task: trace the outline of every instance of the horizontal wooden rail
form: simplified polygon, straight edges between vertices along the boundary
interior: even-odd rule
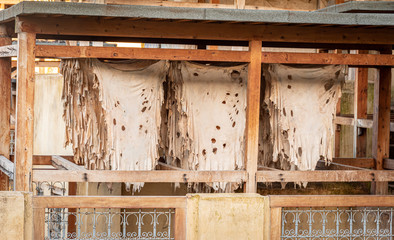
[[[394,207],[394,196],[362,195],[270,195],[270,208],[283,207]]]
[[[394,181],[394,171],[390,170],[317,170],[315,171],[257,171],[256,176],[257,182],[358,182],[381,181]]]
[[[347,165],[354,167],[363,168],[368,168],[366,169],[374,168],[375,166],[375,160],[372,158],[333,158],[332,163]]]
[[[186,208],[186,197],[184,196],[113,196],[69,196],[65,197],[55,196],[41,197],[43,196],[34,196],[33,199],[33,208]]]
[[[184,182],[182,183],[193,182],[245,182],[248,176],[246,171],[180,171],[176,170],[154,171],[122,171],[98,170],[80,171],[58,170],[33,170],[33,181],[39,182],[46,181],[73,182],[149,182]]]
[[[340,125],[346,125],[353,126],[354,124],[354,118],[350,117],[346,117],[338,116],[334,119],[334,123]],[[371,119],[357,119],[357,127],[364,128],[372,128],[373,124],[373,120]],[[393,132],[394,132],[394,122],[391,122],[390,125],[390,131]]]
[[[354,66],[394,66],[394,55],[364,54],[347,54],[325,53],[297,53],[275,52],[263,52],[262,59],[262,63],[275,63],[298,64],[336,64]]]
[[[250,53],[246,51],[231,51],[209,50],[187,49],[164,49],[142,48],[99,47],[81,46],[65,46],[43,45],[36,45],[36,57],[73,58],[97,58],[120,59],[140,59],[165,60],[209,61],[232,62],[249,62],[250,58]],[[262,63],[308,64],[340,64],[354,66],[394,66],[394,55],[365,54],[346,54],[324,53],[294,53],[272,52],[262,52]]]
[[[101,47],[77,46],[65,46],[43,45],[36,45],[36,57],[44,57],[48,58],[52,57],[57,58],[96,58],[119,59],[138,59],[161,60],[174,60],[197,61],[209,61],[232,62],[248,62],[250,59],[248,51],[231,51],[209,50],[185,49],[163,49],[145,48]]]
[[[17,55],[17,45],[8,45],[6,46],[1,46],[0,49],[0,57],[16,57]]]

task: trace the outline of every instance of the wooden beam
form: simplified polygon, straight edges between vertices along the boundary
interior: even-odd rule
[[[358,122],[354,129],[354,141],[356,145],[355,157],[366,157],[367,143],[367,130],[363,127],[359,127],[361,120],[367,119],[367,114],[368,92],[368,68],[358,68],[356,74],[354,101],[355,111],[355,120]],[[360,50],[357,56],[368,54],[368,51],[364,50]]]
[[[257,171],[256,176],[258,182],[354,182],[387,181],[394,181],[394,171],[388,170],[337,170],[333,171],[329,170],[318,170],[314,171]]]
[[[17,45],[8,45],[6,46],[0,46],[0,58],[4,58],[15,57],[17,56]]]
[[[122,171],[100,170],[77,171],[63,170],[33,170],[33,181],[39,182],[46,181],[73,182],[149,182],[178,182],[182,183],[195,182],[243,182],[248,180],[247,171],[179,171],[175,170],[161,171]]]
[[[11,58],[0,58],[0,155],[4,155],[8,160],[10,156],[10,126],[11,104]],[[7,30],[5,25],[0,25],[0,46],[9,45],[11,44],[12,40],[7,34]],[[9,190],[9,183],[8,178],[6,174],[0,172],[0,190],[6,191]]]
[[[233,24],[219,23],[184,22],[180,23],[168,21],[151,21],[143,20],[131,21],[128,19],[113,19],[87,18],[79,19],[76,17],[68,18],[56,17],[19,16],[16,20],[16,32],[31,32],[39,34],[40,37],[51,36],[85,36],[116,37],[155,38],[182,39],[223,40],[227,40],[248,41],[252,39],[260,39],[266,42],[299,43],[340,44],[350,44],[363,45],[367,44],[378,45],[393,45],[394,31],[383,28],[369,29],[354,27],[347,28],[329,27],[321,28],[317,26],[304,27],[300,26],[257,25],[238,23]]]
[[[394,56],[390,54],[381,55],[375,54],[349,54],[327,53],[303,53],[269,52],[263,52],[262,63],[275,63],[298,64],[321,64],[325,65],[328,64],[356,66],[394,66]]]
[[[182,240],[186,239],[186,201],[184,201],[184,207],[175,209],[175,224],[174,235],[175,240]]]
[[[34,238],[32,239],[45,239],[45,225],[46,221],[45,216],[45,208],[34,208],[33,211],[33,222],[34,226],[33,230]]]
[[[36,39],[34,33],[27,33],[23,32],[18,34],[18,63],[17,94],[16,123],[15,155],[14,161],[16,165],[16,170],[15,181],[16,191],[31,191],[32,169],[33,144],[34,116],[34,94],[35,52],[35,43]]]
[[[365,168],[370,169],[375,168],[375,160],[372,158],[334,158],[333,161],[333,163],[335,163],[352,166],[354,167]]]
[[[52,160],[51,161],[53,166],[60,170],[67,170],[78,171],[82,171],[86,170],[84,167],[77,165],[66,159],[61,157],[62,156],[52,156]]]
[[[14,177],[14,163],[9,160],[5,157],[1,155],[0,156],[0,170],[3,174],[7,175],[10,179],[13,179]]]
[[[101,47],[79,46],[66,46],[44,45],[37,45],[36,53],[36,57],[51,58],[89,58],[138,59],[171,60],[204,61],[239,62],[248,62],[250,59],[250,52],[240,51],[233,51],[182,49],[160,49],[138,48]],[[374,66],[394,66],[394,55],[358,54],[345,54],[323,53],[302,53],[262,52],[261,63],[307,64],[332,64]]]
[[[394,196],[382,196],[360,195],[311,195],[307,196],[297,195],[299,196],[278,195],[274,196],[269,196],[270,200],[270,204],[271,208],[278,207],[291,207],[289,208],[298,207],[392,207],[394,203]]]
[[[354,125],[354,118],[346,117],[336,116],[334,120],[334,123],[340,125]]]
[[[52,156],[44,155],[34,155],[33,158],[33,165],[52,165]],[[72,156],[59,156],[71,162],[73,162],[74,157]]]
[[[280,207],[271,207],[270,216],[270,234],[271,232],[270,239],[273,240],[280,240],[281,238],[282,219],[282,208]]]
[[[374,86],[374,104],[373,125],[372,148],[372,155],[376,162],[376,170],[383,170],[383,159],[389,158],[390,142],[390,116],[391,94],[391,67],[380,67],[379,70],[379,78],[375,81]],[[383,181],[385,182],[377,183],[372,189],[375,194],[388,194],[388,185],[387,181]],[[391,46],[380,52],[383,54],[392,54]]]
[[[141,59],[164,60],[172,60],[179,61],[183,60],[188,61],[212,61],[235,62],[248,62],[250,58],[250,53],[245,51],[230,51],[208,50],[177,49],[164,49],[142,48],[99,47],[77,46],[65,46],[43,45],[37,45],[36,57],[43,57],[66,58],[97,58],[130,59]]]
[[[40,208],[185,208],[186,202],[186,196],[135,196],[132,197],[124,196],[69,196],[65,197],[55,196],[44,197],[40,196],[33,196],[33,209]]]
[[[384,159],[384,161],[383,168],[386,169],[390,170],[394,170],[394,159]]]
[[[246,135],[245,154],[245,163],[247,172],[249,177],[245,187],[246,187],[245,192],[250,193],[255,193],[257,190],[257,185],[256,181],[255,174],[257,170],[258,160],[259,129],[260,103],[261,72],[261,60],[262,42],[259,40],[252,40],[249,45],[250,57],[250,62],[248,68],[247,98],[246,121],[246,126],[245,131]]]

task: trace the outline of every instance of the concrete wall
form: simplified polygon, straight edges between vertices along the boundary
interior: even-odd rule
[[[235,240],[250,239],[255,240],[264,239],[268,239],[264,234],[265,226],[269,225],[268,220],[264,218],[269,215],[264,213],[268,208],[268,197],[264,197],[258,194],[189,194],[187,201],[187,240],[194,240],[217,239]]]
[[[32,203],[32,193],[16,192],[0,191],[0,239],[19,240],[32,240],[33,229],[32,224],[33,224]]]

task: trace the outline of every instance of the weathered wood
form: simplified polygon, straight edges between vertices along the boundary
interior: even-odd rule
[[[383,168],[386,169],[390,170],[394,170],[394,160],[392,159],[384,159]]]
[[[372,148],[372,155],[376,162],[376,170],[383,170],[383,159],[389,158],[390,132],[390,115],[391,93],[391,67],[380,67],[379,70],[379,78],[375,81],[374,86],[374,104],[373,125]],[[373,190],[375,194],[388,194],[388,182],[382,182],[380,183],[376,183],[372,190]],[[391,46],[386,49],[380,52],[383,54],[392,54]]]
[[[183,171],[184,169],[169,165],[170,164],[161,163],[163,162],[158,162],[157,166],[157,170],[178,170]]]
[[[33,224],[34,226],[33,230],[34,234],[34,238],[32,239],[45,239],[45,208],[33,208]]]
[[[368,68],[358,68],[357,71],[355,85],[354,104],[355,108],[355,120],[357,121],[357,125],[354,132],[354,141],[356,144],[355,153],[355,157],[366,157],[367,141],[367,133],[365,128],[360,126],[361,120],[367,119],[367,114],[368,92]],[[357,56],[362,56],[360,55],[368,54],[368,51],[360,50]]]
[[[270,240],[280,240],[281,235],[282,219],[282,208],[280,207],[272,207],[270,213],[271,217],[270,218],[270,232],[271,230]]]
[[[130,21],[127,19],[109,19],[87,18],[79,19],[75,17],[73,18],[22,16],[16,18],[16,32],[33,32],[38,34],[42,37],[48,38],[44,35],[86,36],[119,37],[185,39],[235,40],[248,41],[252,39],[260,39],[267,42],[302,43],[337,44],[359,44],[390,45],[394,36],[394,32],[386,29],[380,29],[349,27],[350,28],[327,27],[323,28],[316,26],[305,27],[299,26],[258,25],[237,23],[233,24],[204,23],[194,22],[147,21],[143,20]]]
[[[235,62],[248,62],[250,58],[250,53],[245,51],[230,51],[183,49],[164,49],[142,48],[97,47],[79,46],[64,46],[42,45],[37,45],[36,57],[48,57],[81,58],[103,58],[126,59],[137,59],[168,60],[202,61],[212,61]]]
[[[33,165],[52,165],[52,156],[42,155],[34,155],[33,158]],[[73,156],[59,156],[73,163]]]
[[[160,49],[138,48],[99,47],[79,46],[66,46],[44,45],[38,45],[36,48],[36,57],[93,58],[135,59],[171,60],[206,61],[241,62],[248,62],[250,59],[250,52],[240,51],[201,50],[181,49]],[[269,52],[263,52],[261,62],[266,63],[306,64],[334,64],[355,65],[376,66],[380,65],[385,66],[394,66],[394,55],[360,54],[345,54],[323,53],[291,53]]]
[[[2,155],[9,159],[10,155],[10,131],[11,99],[11,58],[0,58],[0,155]],[[12,40],[11,38],[7,36],[7,30],[5,25],[0,25],[0,46],[8,45],[11,44]],[[7,175],[0,172],[0,190],[8,190],[9,183]]]
[[[333,161],[333,163],[335,163],[352,166],[355,167],[373,169],[371,168],[375,168],[375,160],[372,158],[334,158]]]
[[[1,155],[0,156],[0,170],[3,174],[7,175],[10,179],[13,179],[14,177],[14,163],[9,160],[5,157]]]
[[[179,182],[183,183],[192,182],[238,182],[245,181],[248,179],[246,171],[178,171],[174,170],[162,171],[123,171],[99,170],[81,171],[59,170],[33,170],[33,181],[40,182],[44,181],[85,182]]]
[[[236,9],[245,9],[245,0],[234,0],[234,4]]]
[[[45,197],[39,196],[35,196],[33,199],[33,208],[184,208],[186,203],[186,196],[172,196],[135,196],[131,197],[125,196],[70,196],[66,197],[54,196]]]
[[[317,53],[297,53],[275,52],[263,52],[262,63],[277,63],[300,64],[336,64],[354,66],[394,66],[394,56],[388,54],[384,55],[370,54],[359,54]]]
[[[270,200],[270,205],[272,208],[281,207],[390,207],[394,206],[394,196],[382,196],[360,195],[310,195],[306,196],[298,195],[274,195],[269,196]]]
[[[257,171],[256,176],[258,182],[358,182],[381,181],[394,181],[394,171],[388,170],[338,170],[334,171],[328,170],[318,170],[314,171]]]
[[[17,56],[17,45],[8,45],[6,46],[0,46],[0,58],[4,58],[15,57]]]
[[[337,124],[334,124],[335,128],[334,145],[334,157],[339,157],[340,153],[340,137],[341,125]],[[339,98],[336,107],[336,117],[338,117],[341,113],[341,98]]]
[[[175,209],[175,229],[174,234],[175,240],[181,240],[186,239],[186,212],[185,207],[186,209],[186,205],[184,202],[184,207]]]
[[[336,117],[334,120],[335,125],[336,124],[343,125],[354,125],[354,119],[350,117]],[[364,128],[373,128],[373,120],[369,119],[357,119],[357,127]],[[394,122],[390,122],[390,132],[394,132]]]
[[[81,171],[87,170],[84,167],[77,165],[66,159],[59,156],[52,156],[52,165],[56,167],[57,169],[64,170]],[[34,160],[33,161],[34,163]]]
[[[17,96],[16,121],[15,157],[14,161],[16,165],[16,170],[15,181],[16,191],[31,191],[31,179],[32,167],[33,145],[34,113],[34,94],[35,52],[35,40],[36,42],[35,34],[22,32],[18,34],[18,61]]]
[[[334,123],[340,125],[354,125],[354,119],[349,117],[346,117],[336,116],[334,120]]]
[[[260,102],[261,71],[261,60],[262,42],[259,40],[250,41],[249,49],[250,53],[250,62],[248,68],[247,98],[246,121],[246,128],[245,161],[246,168],[249,177],[245,187],[246,187],[245,192],[250,193],[255,193],[257,189],[257,185],[255,177],[255,174],[257,170],[258,158],[259,130]]]

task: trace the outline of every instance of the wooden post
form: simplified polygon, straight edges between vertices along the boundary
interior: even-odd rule
[[[334,151],[334,157],[340,157],[340,139],[341,125],[337,124],[335,124],[335,128]],[[341,98],[339,98],[337,103],[336,110],[336,116],[340,116],[341,112]]]
[[[45,208],[34,208],[33,213],[33,226],[34,226],[33,230],[34,238],[32,239],[37,239],[37,240],[46,238],[45,237]]]
[[[383,160],[389,157],[390,129],[390,115],[391,93],[391,67],[379,67],[379,79],[375,81],[374,88],[374,103],[373,126],[372,153],[373,157],[376,162],[376,170],[383,170]],[[376,194],[388,194],[388,182],[373,182],[372,187],[372,191]],[[391,46],[381,51],[381,54],[392,54]]]
[[[16,191],[31,191],[33,147],[34,114],[34,84],[35,62],[35,47],[36,35],[33,33],[20,32],[18,35],[17,80],[17,102],[16,113],[15,156],[16,174],[15,181]]]
[[[262,41],[258,40],[253,40],[249,42],[250,61],[248,71],[247,94],[247,112],[246,131],[246,144],[245,148],[246,152],[245,162],[248,175],[245,192],[250,193],[255,193],[257,189],[256,176],[257,167],[258,163],[258,152],[259,130],[260,96],[261,74],[262,43]]]
[[[355,112],[354,110],[355,120],[355,129],[354,127],[355,132],[355,136],[354,140],[356,144],[355,155],[354,157],[366,157],[367,137],[366,128],[358,128],[356,122],[357,124],[357,119],[367,119],[367,113],[368,91],[368,68],[364,67],[362,68],[358,68],[356,73],[354,98]],[[357,53],[362,54],[368,54],[368,51],[361,51],[361,50]]]
[[[270,237],[271,235],[270,240],[280,240],[281,234],[281,226],[282,218],[281,214],[282,208],[280,207],[273,207],[272,209],[271,207],[270,230],[271,232]]]
[[[10,159],[10,128],[11,100],[11,58],[0,58],[0,155],[2,155],[8,159]],[[5,24],[0,26],[0,46],[9,45],[13,42],[9,36],[8,36]],[[9,184],[7,175],[0,171],[0,190],[6,191],[9,190]]]
[[[176,208],[175,211],[175,229],[174,236],[175,240],[181,240],[186,239],[186,213],[185,208]]]

